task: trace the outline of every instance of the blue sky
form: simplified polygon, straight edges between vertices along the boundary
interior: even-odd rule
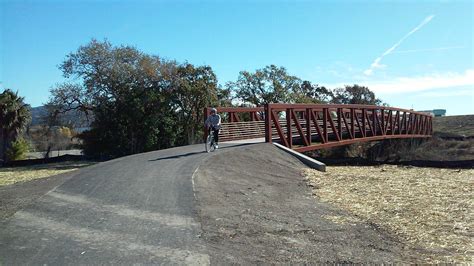
[[[145,52],[167,58],[199,65],[206,64],[212,66],[221,84],[236,80],[240,70],[252,71],[270,64],[287,67],[289,73],[330,88],[355,83],[367,86],[391,106],[419,109],[446,108],[449,115],[474,114],[474,1],[242,1],[14,1],[0,0],[0,88],[11,88],[18,91],[34,107],[47,101],[50,88],[64,79],[57,67],[67,55],[94,38],[101,40],[106,39],[116,45],[132,45]]]

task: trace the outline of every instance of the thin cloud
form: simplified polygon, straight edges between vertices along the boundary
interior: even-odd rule
[[[439,47],[435,48],[417,49],[409,50],[395,51],[391,53],[393,54],[403,54],[412,53],[427,52],[444,51],[448,50],[463,49],[467,47],[465,46],[450,46],[446,47]]]
[[[380,81],[370,81],[354,80],[350,82],[331,84],[325,84],[326,87],[333,88],[344,87],[344,85],[359,84],[367,87],[378,95],[388,95],[405,93],[424,92],[436,89],[444,89],[461,88],[465,91],[469,90],[474,93],[474,69],[468,69],[463,72],[452,72],[440,73],[422,76],[408,77],[398,77]]]
[[[434,91],[430,91],[424,92],[419,95],[421,97],[429,97],[433,98],[448,97],[452,97],[467,96],[474,97],[474,90],[462,89],[460,90],[452,90]]]
[[[412,53],[421,52],[441,51],[447,50],[462,49],[467,48],[464,46],[451,46],[449,47],[440,47],[436,48],[418,49],[407,50],[395,51],[391,53],[393,54]]]
[[[431,16],[426,17],[421,23],[409,32],[396,43],[391,47],[385,51],[382,55],[376,58],[368,69],[364,71],[364,74],[368,76],[372,75],[374,70],[376,69],[385,67],[386,66],[380,63],[383,58],[384,57],[390,54],[404,41],[410,36],[419,30],[428,23],[434,18],[434,15],[429,15]]]
[[[400,77],[390,80],[379,82],[368,82],[364,84],[376,93],[385,94],[392,94],[423,91],[435,89],[462,87],[469,87],[474,91],[474,69],[467,69],[464,73],[450,72],[445,73],[414,77]]]

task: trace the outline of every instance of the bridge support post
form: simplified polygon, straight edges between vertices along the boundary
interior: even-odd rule
[[[323,108],[323,134],[322,138],[326,141],[324,142],[329,142],[328,133],[328,128],[327,130],[328,124],[327,122],[329,114],[328,108]]]
[[[312,109],[310,108],[306,108],[306,114],[305,112],[306,118],[306,136],[308,144],[308,146],[310,146],[312,141],[311,122],[311,117]]]
[[[292,126],[291,128],[292,113],[290,108],[287,108],[286,111],[287,133],[287,140],[290,150],[292,147]]]
[[[350,128],[351,132],[351,137],[352,139],[356,138],[355,131],[355,121],[356,117],[355,114],[355,110],[356,109],[352,108],[350,110],[351,130]]]
[[[264,105],[264,109],[265,127],[265,142],[270,143],[272,143],[272,135],[271,116],[271,107],[268,103]]]

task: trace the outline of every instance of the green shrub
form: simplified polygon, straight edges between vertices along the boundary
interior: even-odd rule
[[[26,154],[29,150],[29,144],[26,140],[22,138],[19,138],[13,142],[12,143],[11,147],[6,151],[7,160],[10,161],[18,160],[22,160],[26,158]]]

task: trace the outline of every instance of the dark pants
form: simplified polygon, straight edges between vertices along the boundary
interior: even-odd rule
[[[213,127],[212,126],[209,130],[209,135],[211,132],[212,131],[214,138],[215,143],[218,143],[219,139],[218,133],[219,135],[219,129],[217,129]]]

